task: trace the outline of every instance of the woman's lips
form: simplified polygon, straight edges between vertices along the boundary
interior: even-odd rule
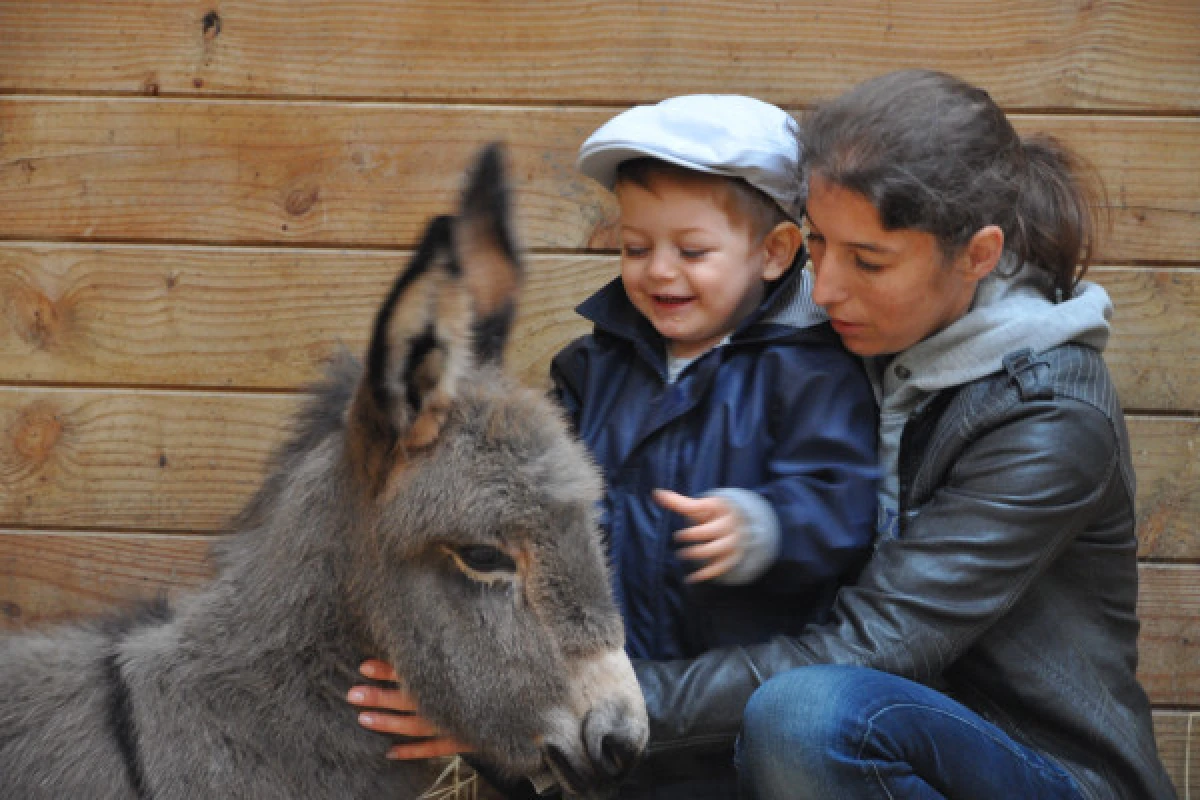
[[[835,331],[840,335],[844,335],[861,331],[864,327],[862,324],[831,318],[830,322]]]

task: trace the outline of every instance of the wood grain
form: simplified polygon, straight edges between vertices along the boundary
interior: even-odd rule
[[[358,353],[364,346],[375,311],[410,254],[406,251],[347,251],[244,248],[0,244],[0,382],[57,383],[297,390],[319,377],[321,366],[339,343]],[[544,382],[553,353],[588,327],[573,311],[575,305],[616,275],[616,258],[596,255],[557,255],[529,257],[516,327],[506,356],[510,369],[536,385]]]
[[[314,379],[338,341],[356,352],[362,347],[375,308],[397,271],[407,262],[408,251],[346,251],[242,248],[0,244],[0,382],[53,383],[296,390]],[[1127,409],[1180,412],[1200,408],[1200,353],[1194,345],[1195,320],[1200,318],[1200,270],[1107,267],[1094,270],[1090,276],[1109,290],[1116,308],[1113,336],[1105,355]],[[543,384],[554,352],[590,328],[572,309],[618,272],[615,256],[585,255],[532,255],[508,359],[511,368],[531,385]]]
[[[2,0],[0,14],[6,47],[0,49],[0,90],[425,99],[467,102],[627,104],[687,92],[738,92],[798,107],[888,69],[920,65],[954,72],[983,85],[1008,107],[1195,111],[1200,109],[1200,7],[1189,0],[1140,0],[1134,3],[952,0],[894,4],[885,0],[819,0],[802,4],[705,0],[683,4],[560,2],[353,2],[349,0],[78,0],[67,5],[49,0]]]
[[[0,388],[0,479],[0,527],[69,528],[212,532],[221,530],[259,483],[269,456],[289,430],[288,416],[301,400],[301,395],[89,389]],[[1143,557],[1168,560],[1200,560],[1200,538],[1195,534],[1200,512],[1200,494],[1195,492],[1200,419],[1136,416],[1129,419],[1135,467],[1140,477],[1139,501]]]
[[[1139,678],[1154,703],[1177,706],[1200,707],[1200,564],[1167,565],[1157,564],[1143,564],[1140,568],[1138,612],[1142,625],[1139,641]]]
[[[106,613],[138,601],[150,601],[162,595],[172,597],[203,585],[213,574],[207,552],[215,538],[183,535],[125,534],[82,534],[66,532],[25,532],[0,530],[0,627],[12,629],[58,622],[79,617]]]
[[[578,145],[610,112],[575,108],[490,108],[447,106],[128,99],[0,97],[0,238],[395,247],[413,244],[430,215],[451,210],[472,153],[484,142],[502,138],[509,143],[520,236],[529,248],[613,248],[613,203],[604,191],[576,173],[573,165]],[[1093,164],[1107,187],[1113,229],[1101,246],[1101,260],[1108,263],[1196,263],[1196,231],[1200,213],[1200,118],[1026,116],[1014,120],[1023,131],[1046,130],[1073,144]]]
[[[249,497],[260,480],[270,453],[284,437],[297,396],[138,391],[130,392],[43,389],[24,391],[0,390],[0,528],[91,528],[209,532],[220,530]]]
[[[1157,710],[1154,714],[1154,724],[1160,757],[1177,790],[1180,799],[1197,796],[1193,792],[1200,793],[1200,711],[1179,711]]]

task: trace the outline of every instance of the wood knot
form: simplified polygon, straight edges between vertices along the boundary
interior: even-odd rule
[[[202,20],[203,32],[203,36],[206,41],[210,42],[216,38],[221,32],[222,22],[221,18],[215,10],[207,13]]]
[[[65,324],[65,315],[58,305],[39,290],[25,285],[18,285],[9,298],[8,306],[8,315],[18,335],[35,348],[41,350],[49,350],[60,342]]]
[[[15,452],[28,462],[39,465],[46,461],[61,437],[63,426],[60,416],[47,403],[37,403],[22,410],[17,416],[11,430],[11,436]]]
[[[309,211],[319,199],[319,189],[315,187],[303,187],[292,190],[286,197],[284,206],[286,211],[293,216],[299,216]]]

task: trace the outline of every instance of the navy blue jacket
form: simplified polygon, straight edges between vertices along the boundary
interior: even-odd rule
[[[764,641],[775,633],[797,633],[807,622],[824,620],[838,587],[855,576],[871,547],[876,507],[876,408],[871,388],[859,360],[844,350],[827,322],[800,327],[783,322],[790,302],[801,292],[808,303],[806,275],[797,267],[770,287],[762,305],[735,330],[728,342],[699,357],[669,385],[664,341],[629,302],[619,277],[576,309],[596,330],[565,347],[553,361],[551,372],[558,400],[602,469],[606,484],[601,521],[609,539],[617,599],[626,623],[627,649],[632,657],[663,659],[692,657],[716,647]],[[757,491],[776,511],[782,535],[780,557],[766,573],[747,586],[684,583],[687,571],[696,567],[675,557],[673,533],[693,523],[655,504],[651,491],[664,487],[694,498],[719,487]]]

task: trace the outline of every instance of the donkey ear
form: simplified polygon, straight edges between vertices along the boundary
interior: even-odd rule
[[[396,459],[431,445],[440,433],[460,378],[473,359],[498,360],[513,316],[520,271],[508,227],[507,191],[503,183],[498,146],[487,147],[474,170],[457,218],[445,216],[432,219],[408,267],[397,278],[376,317],[363,375],[348,412],[348,432],[355,463],[361,464],[371,485],[378,486]]]
[[[510,222],[510,208],[501,145],[493,143],[483,149],[471,174],[455,227],[455,241],[458,258],[473,299],[474,317],[472,328],[473,351],[479,363],[500,363],[516,311],[516,298],[522,275],[522,269]]]

